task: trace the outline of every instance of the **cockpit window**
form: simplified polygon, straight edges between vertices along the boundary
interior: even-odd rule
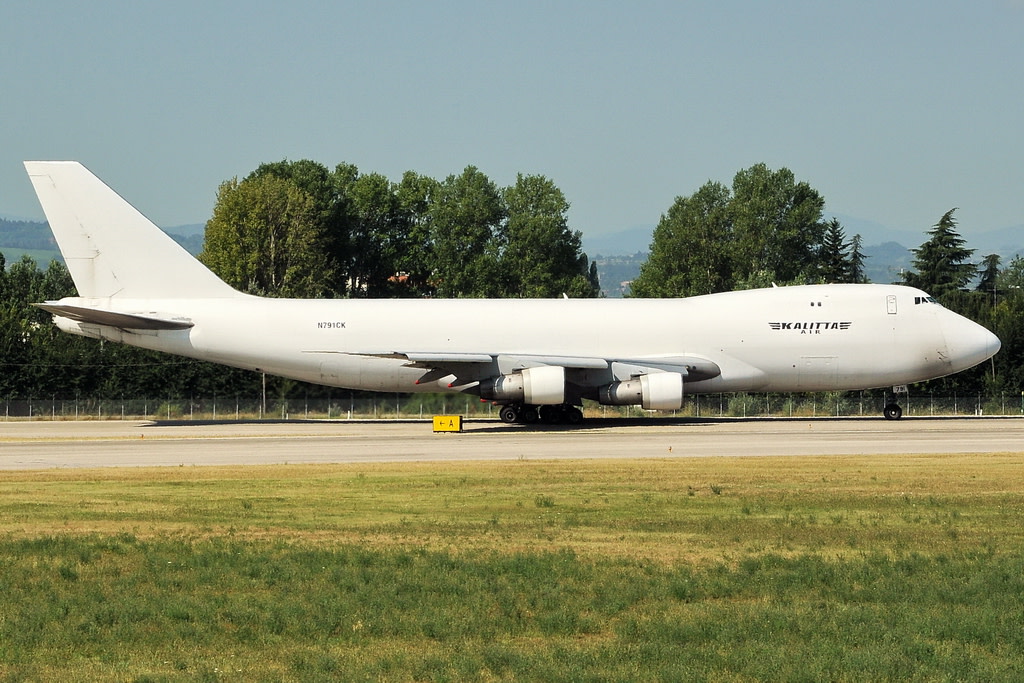
[[[937,304],[939,303],[934,297],[928,296],[915,296],[915,305],[924,304]]]

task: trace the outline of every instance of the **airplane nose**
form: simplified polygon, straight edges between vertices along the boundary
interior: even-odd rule
[[[945,338],[952,363],[956,371],[972,367],[994,356],[1000,349],[1001,343],[997,336],[984,327],[959,315],[955,315],[944,322],[943,329]]]

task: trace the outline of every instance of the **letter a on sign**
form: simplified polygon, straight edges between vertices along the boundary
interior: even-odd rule
[[[458,415],[439,415],[433,417],[433,432],[462,432],[462,417]]]

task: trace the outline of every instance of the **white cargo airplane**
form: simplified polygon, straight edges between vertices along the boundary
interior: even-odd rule
[[[505,422],[580,422],[582,398],[609,405],[640,404],[644,409],[678,410],[686,394],[751,391],[764,392],[854,390],[904,385],[956,373],[988,359],[1000,349],[1000,341],[990,331],[942,307],[922,290],[890,285],[813,285],[731,292],[682,299],[490,300],[295,300],[258,297],[241,293],[227,285],[84,167],[76,162],[26,162],[25,166],[80,295],[39,304],[67,332],[332,386],[385,392],[464,392],[501,405],[500,416]],[[900,418],[902,409],[892,402],[883,409],[887,419]]]

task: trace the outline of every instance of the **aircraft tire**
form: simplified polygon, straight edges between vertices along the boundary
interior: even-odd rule
[[[542,423],[549,424],[558,424],[563,421],[561,407],[553,405],[542,405],[539,409],[539,416]]]
[[[582,423],[584,419],[583,412],[578,407],[572,406],[566,406],[564,413],[564,418],[565,422],[571,425],[577,425]]]
[[[528,405],[523,405],[519,413],[520,421],[526,424],[535,424],[540,418],[538,411],[536,406]]]
[[[502,422],[510,424],[516,422],[520,415],[513,405],[505,405],[500,407],[499,417]]]
[[[902,408],[897,404],[891,403],[884,406],[883,413],[884,417],[888,420],[899,420],[902,416]]]

